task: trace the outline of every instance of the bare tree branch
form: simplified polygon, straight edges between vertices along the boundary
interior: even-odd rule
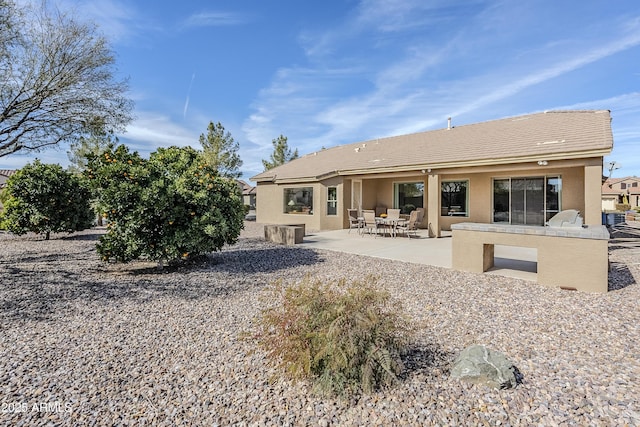
[[[50,11],[45,1],[39,10],[18,9],[14,3],[8,0],[0,0],[0,34],[0,69],[3,73],[0,77],[0,157],[19,151],[36,150],[65,141],[73,141],[90,133],[89,124],[99,118],[104,124],[106,129],[121,131],[131,121],[132,101],[126,97],[128,86],[127,80],[115,80],[115,57],[104,37],[98,35],[95,26],[78,22],[71,17],[56,10]]]

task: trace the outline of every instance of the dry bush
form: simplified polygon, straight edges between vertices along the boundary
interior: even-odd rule
[[[315,392],[325,395],[347,396],[363,392],[369,393],[382,386],[389,386],[396,382],[403,368],[401,356],[405,350],[412,332],[408,322],[403,316],[399,303],[391,301],[389,294],[375,289],[375,278],[369,278],[363,282],[347,283],[344,278],[332,286],[307,277],[297,284],[286,288],[278,281],[270,288],[269,297],[276,305],[263,311],[258,326],[257,340],[275,363],[284,369],[286,375],[294,378],[311,380]]]

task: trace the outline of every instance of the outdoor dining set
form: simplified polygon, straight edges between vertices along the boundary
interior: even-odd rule
[[[401,234],[411,237],[417,237],[418,224],[422,222],[424,215],[424,209],[419,208],[410,212],[408,215],[400,213],[401,209],[386,209],[386,213],[381,212],[376,216],[376,210],[363,210],[359,213],[357,209],[348,209],[349,225],[349,232],[353,229],[357,229],[358,233],[362,235],[366,233],[377,237],[378,235],[395,237]]]

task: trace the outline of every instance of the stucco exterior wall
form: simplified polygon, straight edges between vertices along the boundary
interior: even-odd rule
[[[307,230],[317,230],[321,229],[320,215],[319,211],[320,205],[320,201],[321,183],[314,183],[286,184],[281,185],[272,183],[258,183],[257,188],[258,194],[256,198],[256,222],[267,224],[305,224]],[[287,214],[283,212],[284,201],[284,188],[313,187],[313,214]]]
[[[599,234],[607,237],[589,238],[580,238],[555,235],[546,235],[532,234],[538,231],[533,230],[529,233],[478,231],[467,229],[457,229],[453,230],[452,255],[452,265],[454,269],[482,273],[494,265],[494,244],[521,247],[537,248],[537,279],[539,283],[548,286],[561,286],[589,292],[607,292],[608,274],[608,234],[602,225],[602,230]],[[598,226],[593,229],[599,231]]]
[[[504,178],[519,178],[560,176],[562,180],[561,201],[561,209],[578,209],[586,219],[586,210],[590,210],[593,216],[594,206],[585,207],[585,193],[584,166],[543,168],[528,170],[498,171],[494,172],[450,174],[440,176],[442,180],[469,180],[468,196],[469,200],[469,217],[457,217],[441,216],[440,223],[443,230],[450,230],[453,223],[472,222],[488,223],[492,222],[493,206],[493,180]],[[594,212],[598,218],[594,225],[598,225],[600,221],[600,197]]]
[[[343,228],[346,215],[346,210],[350,201],[350,191],[345,195],[342,177],[335,177],[321,182],[288,184],[258,183],[258,196],[256,200],[256,222],[267,224],[305,224],[307,230],[326,230]],[[313,188],[313,205],[311,214],[297,213],[284,213],[284,189],[297,187],[309,187]],[[336,215],[328,215],[328,187],[336,187],[338,205]]]
[[[376,185],[375,202],[368,208],[372,209],[376,206],[384,206],[387,208],[394,208],[393,204],[394,198],[394,184],[399,183],[408,183],[419,182],[425,184],[425,196],[423,202],[423,206],[426,206],[426,175],[414,175],[412,176],[403,176],[382,178],[378,179],[374,178]]]
[[[393,208],[393,191],[394,183],[407,182],[421,182],[425,183],[424,205],[426,213],[425,218],[421,225],[424,229],[429,224],[437,224],[444,230],[450,230],[452,224],[463,222],[491,223],[493,213],[493,179],[561,176],[562,180],[561,199],[561,209],[575,209],[581,212],[586,224],[597,225],[601,223],[601,157],[591,159],[564,161],[550,161],[548,166],[538,166],[534,164],[501,165],[496,167],[439,170],[424,174],[419,172],[377,175],[373,174],[347,177],[336,176],[319,182],[288,184],[258,183],[257,210],[257,222],[263,223],[286,224],[304,223],[308,229],[317,230],[341,229],[349,226],[345,210],[351,207],[351,184],[354,179],[362,180],[362,205],[364,209],[373,209],[378,206]],[[468,217],[441,215],[436,218],[429,218],[429,210],[432,216],[441,209],[428,209],[429,189],[428,180],[430,176],[438,175],[440,181],[459,180],[468,180]],[[313,215],[283,213],[283,189],[294,187],[313,187]],[[332,186],[336,186],[338,194],[337,216],[327,216],[327,202],[328,188]],[[440,200],[438,196],[430,199]]]
[[[343,195],[344,187],[343,183],[344,179],[341,177],[335,177],[325,180],[320,183],[318,193],[320,198],[318,201],[318,207],[320,215],[320,229],[325,230],[342,229],[346,215],[346,210],[350,205],[345,204]],[[337,191],[337,206],[336,215],[328,215],[328,189],[331,187],[336,187]],[[316,194],[314,189],[314,205],[316,202]]]

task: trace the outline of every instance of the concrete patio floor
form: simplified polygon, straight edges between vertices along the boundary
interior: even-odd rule
[[[427,238],[427,230],[419,230],[416,237],[409,238],[405,236],[391,237],[387,236],[361,235],[355,230],[344,229],[331,231],[310,232],[305,236],[301,247],[336,251],[414,263],[429,265],[446,268],[452,268],[452,241],[451,232],[443,231],[441,238]],[[537,253],[536,249],[495,245],[495,267],[485,273],[537,281]]]

